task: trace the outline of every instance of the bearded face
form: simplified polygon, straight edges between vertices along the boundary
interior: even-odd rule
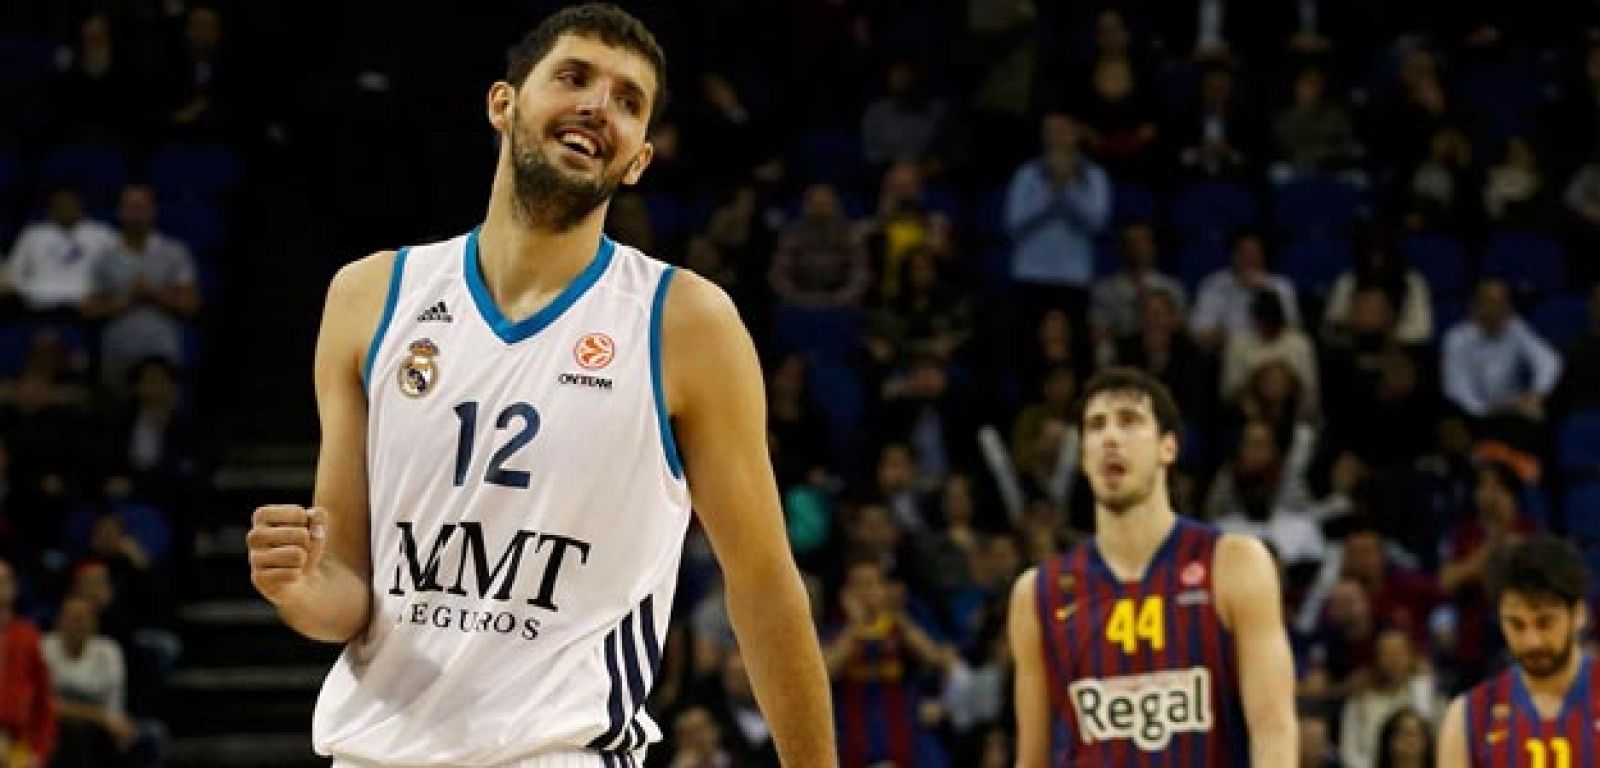
[[[1500,610],[1501,627],[1511,653],[1527,676],[1536,679],[1553,677],[1568,668],[1576,651],[1578,631],[1584,622],[1584,609],[1580,606],[1570,606],[1557,599],[1534,597],[1508,591],[1501,599]]]
[[[515,194],[514,202],[517,215],[528,224],[558,232],[570,230],[613,196],[628,172],[631,158],[619,159],[613,150],[598,141],[585,142],[577,137],[585,134],[596,135],[601,132],[580,117],[541,131],[513,112],[511,129],[508,134]],[[553,132],[560,147],[557,153],[548,152],[546,135]]]

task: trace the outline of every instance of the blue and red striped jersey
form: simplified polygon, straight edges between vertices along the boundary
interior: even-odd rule
[[[1179,518],[1137,583],[1117,580],[1093,540],[1047,562],[1038,571],[1036,593],[1049,676],[1052,708],[1051,766],[1139,766],[1189,768],[1248,765],[1249,752],[1232,635],[1220,621],[1213,584],[1213,557],[1221,533],[1213,527]]]
[[[1474,687],[1467,695],[1464,715],[1471,765],[1475,768],[1573,768],[1600,764],[1600,670],[1586,654],[1556,717],[1548,719],[1541,716],[1519,670],[1514,665]]]

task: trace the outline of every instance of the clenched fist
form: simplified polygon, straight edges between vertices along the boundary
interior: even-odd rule
[[[294,505],[268,505],[255,509],[247,541],[252,583],[269,602],[280,604],[305,587],[309,576],[320,565],[326,546],[327,511],[321,508],[306,508]]]

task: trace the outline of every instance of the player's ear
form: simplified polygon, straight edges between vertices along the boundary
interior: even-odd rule
[[[1158,459],[1163,467],[1169,466],[1175,463],[1178,454],[1179,444],[1176,433],[1171,432],[1164,432],[1161,436],[1158,443]]]
[[[507,82],[502,80],[492,84],[488,92],[486,100],[487,116],[491,125],[498,131],[503,133],[510,129],[511,119],[510,113],[516,96],[515,88]]]
[[[629,163],[627,171],[622,180],[625,185],[633,186],[637,183],[652,160],[654,151],[653,145],[647,140],[642,146],[640,150]]]

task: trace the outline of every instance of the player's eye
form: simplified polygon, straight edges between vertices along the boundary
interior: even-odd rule
[[[582,85],[582,76],[574,70],[563,70],[557,73],[557,80],[567,85],[574,86]]]
[[[619,98],[619,102],[625,111],[630,114],[635,115],[639,114],[640,110],[640,102],[636,97],[630,96],[624,96]]]

